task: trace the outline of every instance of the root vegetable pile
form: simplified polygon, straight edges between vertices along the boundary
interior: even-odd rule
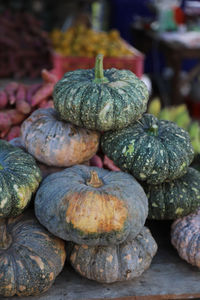
[[[44,68],[41,75],[42,75],[43,82],[30,85],[26,85],[21,83],[15,82],[11,82],[6,85],[4,89],[0,91],[0,138],[4,139],[8,141],[20,135],[20,126],[23,121],[36,109],[41,108],[53,107],[52,94],[53,89],[55,84],[57,80],[56,76],[52,74]]]

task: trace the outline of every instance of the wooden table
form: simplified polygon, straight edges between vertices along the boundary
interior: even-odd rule
[[[200,48],[191,48],[187,47],[180,43],[176,42],[172,42],[166,41],[156,32],[146,29],[133,26],[131,28],[134,44],[135,47],[146,54],[153,49],[160,50],[165,56],[167,64],[173,69],[172,87],[171,96],[171,101],[170,105],[176,104],[180,104],[183,100],[180,91],[180,87],[186,83],[191,81],[196,74],[200,72],[200,63],[197,64],[188,74],[186,78],[182,82],[180,75],[181,71],[182,63],[184,59],[200,59]]]
[[[100,299],[131,300],[151,300],[174,299],[200,299],[200,270],[188,264],[184,261],[180,259],[176,251],[170,244],[170,222],[158,222],[154,221],[147,224],[158,244],[159,249],[156,256],[154,258],[150,268],[140,277],[132,281],[109,284],[102,284],[85,279],[74,272],[67,264],[64,269],[57,278],[54,284],[49,291],[42,295],[37,297],[25,297],[21,298],[12,296],[12,300],[83,300]],[[10,300],[11,298],[4,298],[1,300]]]

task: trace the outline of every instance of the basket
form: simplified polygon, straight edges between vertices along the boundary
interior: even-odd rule
[[[73,71],[77,69],[90,69],[94,67],[95,62],[95,58],[93,57],[66,56],[63,56],[59,54],[54,52],[52,54],[53,72],[60,80],[66,72]],[[143,54],[133,47],[125,42],[131,50],[133,52],[133,56],[119,57],[104,57],[104,61],[103,64],[105,69],[113,68],[122,69],[126,69],[132,71],[137,77],[141,78],[143,74],[144,64],[144,54]]]

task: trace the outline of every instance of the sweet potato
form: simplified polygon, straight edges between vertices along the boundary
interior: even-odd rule
[[[120,168],[119,168],[114,164],[112,160],[111,160],[105,155],[104,154],[103,165],[109,169],[109,170],[114,171],[121,171]]]
[[[50,83],[46,83],[48,84],[45,84],[36,92],[32,98],[31,102],[31,106],[34,107],[37,105],[43,100],[48,97],[52,95],[54,87],[54,84]]]
[[[7,84],[4,90],[7,93],[9,102],[11,105],[15,103],[16,101],[16,95],[15,95],[19,84],[15,82],[11,82]]]
[[[101,158],[99,157],[101,156],[95,155],[90,159],[90,165],[93,166],[100,167],[98,168],[103,168],[103,162]]]
[[[47,101],[46,99],[44,100],[43,101],[39,103],[38,107],[41,108],[54,108],[53,100],[51,100]]]
[[[31,103],[31,101],[33,96],[37,91],[40,87],[41,89],[42,83],[37,83],[35,84],[34,84],[28,87],[27,90],[26,100],[30,105]]]
[[[52,83],[55,84],[58,80],[58,78],[56,77],[57,76],[51,73],[45,69],[43,69],[41,73],[42,77],[44,81],[44,82],[48,83]]]
[[[16,126],[18,125],[11,127],[7,135],[6,136],[6,140],[9,141],[15,138],[20,136],[20,126]]]
[[[9,131],[11,127],[10,126],[8,127],[4,130],[2,132],[0,129],[0,138],[4,139]]]
[[[17,125],[22,123],[22,122],[27,116],[16,109],[10,109],[3,111],[6,112],[10,119],[12,125]]]
[[[0,132],[2,132],[6,130],[11,126],[11,122],[10,118],[7,114],[6,112],[0,112]]]
[[[26,87],[24,85],[20,84],[17,91],[16,96],[16,108],[18,111],[23,113],[24,114],[29,114],[31,111],[31,106],[26,100]]]
[[[1,90],[0,93],[0,109],[5,108],[8,103],[8,98],[6,93],[4,92],[6,91]]]

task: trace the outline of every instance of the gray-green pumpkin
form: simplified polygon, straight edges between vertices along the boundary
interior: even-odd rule
[[[86,70],[77,70],[66,73],[62,79],[55,85],[53,96],[54,104],[55,108],[59,113],[63,119],[76,125],[82,127],[95,130],[103,131],[119,129],[127,126],[139,118],[146,110],[148,98],[148,91],[146,85],[129,70],[118,70],[114,68],[105,70],[103,70],[103,55],[97,55],[95,68]]]
[[[149,201],[149,212],[148,219],[167,220],[174,220],[181,217],[185,216],[195,211],[200,205],[200,172],[190,167],[189,166],[187,173],[182,177],[177,179],[170,182],[165,182],[161,184],[157,185],[149,185],[145,183],[142,184],[146,193],[147,197]]]
[[[5,217],[11,217],[19,215],[26,207],[30,201],[33,193],[37,190],[39,184],[42,179],[40,170],[36,163],[34,158],[29,154],[25,152],[21,149],[17,147],[12,146],[6,141],[0,139],[0,218]]]
[[[78,245],[74,244],[71,252],[70,259],[71,264],[77,272],[83,276],[96,281],[106,283],[110,283],[118,281],[125,281],[130,280],[141,275],[150,266],[152,259],[156,253],[157,249],[157,245],[150,232],[148,228],[144,227],[138,235],[134,239],[130,241],[126,241],[118,245],[108,246],[96,246]]]
[[[35,199],[35,212],[38,219],[51,233],[65,240],[74,242],[78,244],[97,245],[106,245],[119,244],[128,238],[133,239],[140,231],[144,225],[148,212],[148,203],[147,198],[142,187],[131,175],[121,172],[113,172],[100,168],[81,165],[77,165],[57,173],[51,174],[44,179],[37,192]]]
[[[144,114],[141,119],[125,128],[117,131],[110,131],[103,134],[101,141],[101,146],[103,151],[108,157],[112,159],[115,164],[124,171],[130,172],[133,176],[142,181],[146,181],[151,184],[157,184],[175,179],[184,175],[187,171],[188,167],[192,161],[194,156],[194,152],[190,140],[189,134],[183,129],[179,127],[174,123],[166,120],[159,120],[151,114]]]
[[[0,219],[0,299],[4,299],[1,296],[10,297],[15,295],[20,296],[29,296],[38,295],[48,290],[53,283],[56,277],[61,271],[64,265],[66,254],[64,241],[63,241],[49,233],[37,220],[32,212],[28,211],[15,218],[10,218]]]

